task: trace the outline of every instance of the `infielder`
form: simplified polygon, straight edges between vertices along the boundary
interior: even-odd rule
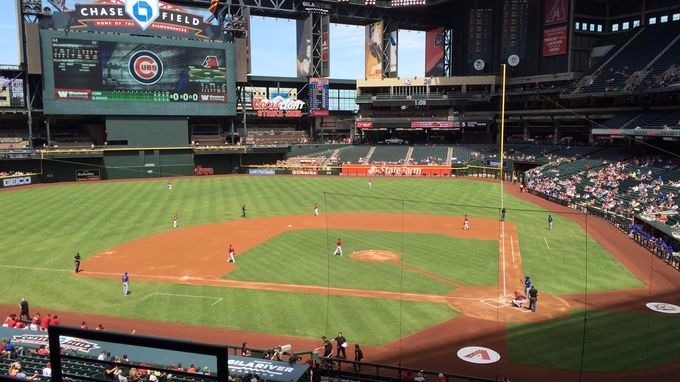
[[[127,272],[124,272],[124,273],[121,278],[123,289],[123,295],[127,297],[129,293],[129,277]]]
[[[178,228],[178,218],[177,214],[174,214],[172,219],[173,223],[173,228]]]
[[[549,214],[547,219],[548,225],[548,229],[551,230],[552,230],[553,226],[553,217]]]
[[[319,216],[319,209],[318,204],[315,203],[314,206],[314,214],[315,216]]]
[[[336,248],[333,254],[334,255],[338,255],[343,256],[342,245],[342,241],[339,237],[336,243]]]
[[[235,251],[232,245],[233,244],[229,244],[228,255],[229,258],[228,258],[227,262],[235,263]]]
[[[469,219],[468,215],[466,215],[464,216],[464,220],[463,229],[466,230],[470,230]]]

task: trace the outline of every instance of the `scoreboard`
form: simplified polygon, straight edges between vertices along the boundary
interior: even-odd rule
[[[71,32],[64,36],[57,31],[41,31],[45,85],[44,89],[45,111],[51,114],[171,115],[235,115],[234,55],[233,44],[214,42],[168,40],[135,36],[77,33]],[[182,47],[182,43],[192,45]]]

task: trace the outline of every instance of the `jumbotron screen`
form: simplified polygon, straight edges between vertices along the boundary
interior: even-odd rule
[[[233,44],[190,42],[193,46],[181,46],[179,41],[119,35],[69,33],[65,36],[60,36],[51,31],[42,31],[43,59],[45,79],[45,112],[53,114],[183,115],[226,115],[235,114],[235,97]]]

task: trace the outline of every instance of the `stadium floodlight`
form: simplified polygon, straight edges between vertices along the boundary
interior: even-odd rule
[[[374,5],[376,4],[376,0],[365,0],[365,5]]]
[[[416,6],[419,6],[426,5],[426,0],[391,0],[390,4],[392,8],[393,7]]]

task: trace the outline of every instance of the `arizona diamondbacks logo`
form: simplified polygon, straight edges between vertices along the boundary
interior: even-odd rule
[[[157,19],[160,13],[159,8],[159,0],[126,0],[125,7],[126,14],[132,19],[144,30]]]
[[[145,50],[141,50],[134,53],[131,57],[128,64],[129,72],[136,81],[143,85],[151,85],[159,81],[163,74],[163,64],[159,57],[153,52]]]

